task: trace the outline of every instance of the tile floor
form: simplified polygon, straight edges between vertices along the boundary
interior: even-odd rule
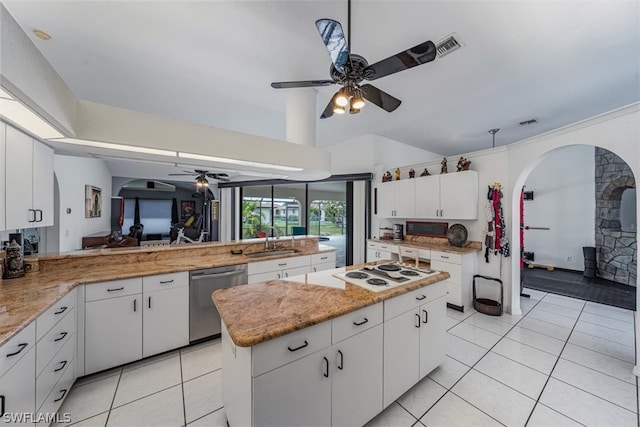
[[[638,426],[638,381],[631,372],[635,361],[634,312],[528,289],[531,299],[522,299],[523,316],[487,316],[472,310],[464,314],[448,309],[448,355],[444,363],[370,422],[367,426],[532,426]],[[99,426],[226,426],[226,420],[221,398],[221,356],[219,339],[172,352],[78,380],[60,410],[61,414],[70,411],[75,427]]]

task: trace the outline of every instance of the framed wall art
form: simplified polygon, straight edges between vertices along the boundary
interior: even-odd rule
[[[85,218],[93,218],[101,216],[102,208],[102,202],[101,189],[90,185],[85,185]]]

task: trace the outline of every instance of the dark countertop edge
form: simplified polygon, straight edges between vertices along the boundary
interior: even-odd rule
[[[227,328],[230,337],[236,346],[243,347],[251,347],[262,343],[288,334],[341,316],[371,305],[393,298],[447,279],[451,276],[446,272],[441,272],[437,275],[425,279],[429,283],[424,283],[420,281],[397,287],[384,292],[374,292],[364,289],[371,294],[372,300],[359,300],[363,304],[356,304],[348,309],[338,310],[328,315],[321,318],[307,320],[303,324],[292,322],[291,328],[283,328],[275,334],[271,334],[266,339],[264,335],[258,335],[243,339],[234,336],[235,331],[231,328]],[[217,290],[211,295],[215,305],[214,295],[221,290]],[[304,286],[316,286],[314,285],[307,285],[299,283]],[[430,281],[435,278],[439,278],[439,280]],[[261,282],[265,284],[268,282]],[[259,283],[253,285],[259,285]]]

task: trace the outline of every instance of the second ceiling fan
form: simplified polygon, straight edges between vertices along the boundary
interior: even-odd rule
[[[363,56],[350,53],[351,13],[351,0],[348,0],[348,42],[345,36],[340,22],[330,19],[320,19],[316,21],[316,27],[330,55],[332,62],[330,69],[330,80],[319,80],[276,82],[271,83],[272,87],[277,89],[328,86],[334,84],[342,85],[341,89],[335,93],[320,117],[322,119],[331,117],[334,113],[343,114],[348,110],[351,114],[358,113],[365,104],[365,99],[388,112],[392,112],[399,107],[401,101],[385,92],[370,84],[360,84],[364,80],[373,80],[433,61],[436,57],[436,45],[431,41],[426,41],[413,47],[370,65]]]

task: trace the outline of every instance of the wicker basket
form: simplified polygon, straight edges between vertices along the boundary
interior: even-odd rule
[[[473,306],[475,310],[481,313],[493,316],[501,316],[503,313],[503,284],[500,279],[479,275],[473,275]],[[486,298],[476,298],[476,292],[477,278],[481,278],[485,280],[497,282],[500,286],[500,301],[498,301]]]

